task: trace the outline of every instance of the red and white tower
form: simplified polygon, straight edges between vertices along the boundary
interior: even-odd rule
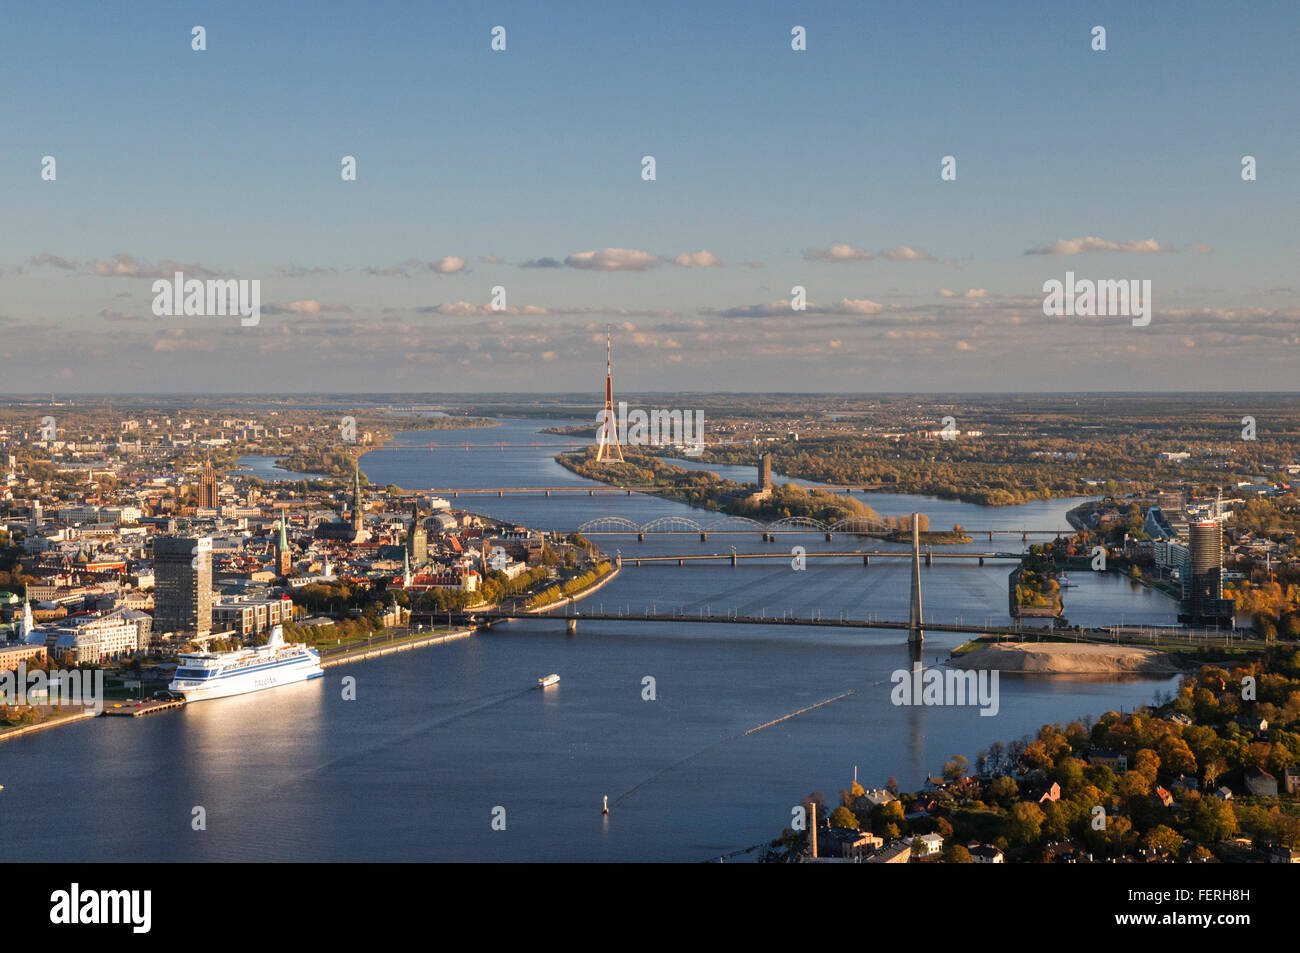
[[[607,374],[606,378],[604,408],[597,435],[598,440],[596,458],[596,462],[625,462],[619,441],[613,402],[612,379],[612,350],[610,328],[607,324]]]

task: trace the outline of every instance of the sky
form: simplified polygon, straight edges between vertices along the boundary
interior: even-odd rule
[[[980,391],[1294,390],[1300,347],[1300,132],[1298,128],[1300,5],[1199,3],[527,2],[420,3],[9,3],[0,37],[0,352],[3,393],[602,391],[605,327],[613,325],[616,385],[629,391]],[[180,271],[188,278],[259,280],[263,314],[255,327],[223,315],[155,315],[153,280]],[[1092,280],[1149,279],[1153,314],[1144,327],[1122,316],[1044,315],[1044,283],[1069,273]],[[1256,180],[1242,180],[1243,156],[1255,157]],[[342,179],[343,156],[356,158],[356,180]],[[491,49],[493,27],[505,27],[505,51]],[[794,27],[805,28],[806,50],[791,49]],[[943,157],[955,158],[956,179],[941,178]],[[204,27],[206,50],[193,50],[193,27]],[[1094,26],[1104,26],[1106,50],[1094,50]],[[655,179],[643,178],[643,156],[655,157]]]

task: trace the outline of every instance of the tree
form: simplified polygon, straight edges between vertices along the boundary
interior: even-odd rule
[[[1149,748],[1143,748],[1137,752],[1134,770],[1146,777],[1149,784],[1154,784],[1161,764],[1161,760],[1155,751]]]
[[[1009,777],[1002,776],[990,783],[988,790],[989,796],[1005,805],[1014,799],[1019,797],[1019,788],[1015,780]]]
[[[847,807],[841,806],[836,808],[831,812],[829,820],[830,826],[846,828],[856,830],[860,828],[860,824],[858,818]]]
[[[1165,825],[1157,825],[1144,835],[1141,842],[1144,847],[1162,854],[1177,854],[1183,844],[1183,839],[1176,831]]]
[[[1181,738],[1168,735],[1160,742],[1158,749],[1160,762],[1168,772],[1183,775],[1195,775],[1197,768],[1196,761],[1186,742]]]
[[[1207,792],[1215,786],[1217,779],[1225,773],[1227,769],[1226,762],[1221,758],[1216,758],[1207,764],[1204,769],[1204,775],[1205,787]]]
[[[1152,785],[1151,780],[1141,772],[1135,770],[1131,770],[1124,773],[1118,780],[1118,788],[1120,796],[1126,800],[1147,796],[1150,792]]]
[[[1009,836],[1014,843],[1025,845],[1033,844],[1039,840],[1045,815],[1036,803],[1021,801],[1012,806],[1007,826]]]
[[[969,767],[969,762],[963,755],[958,755],[944,764],[942,773],[945,780],[950,783],[954,783],[958,781],[967,774]]]
[[[1194,799],[1191,809],[1189,829],[1195,839],[1203,843],[1217,843],[1233,835],[1238,830],[1235,814],[1231,803],[1211,796]]]
[[[943,858],[946,862],[953,863],[974,863],[973,859],[968,849],[960,844],[953,843],[946,846],[944,850]]]

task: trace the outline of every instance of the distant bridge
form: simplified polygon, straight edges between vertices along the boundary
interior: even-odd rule
[[[585,536],[610,535],[635,535],[640,542],[649,534],[680,535],[697,535],[705,542],[709,535],[761,535],[764,541],[773,541],[776,534],[823,534],[829,542],[836,533],[854,535],[880,535],[900,532],[897,527],[892,527],[880,520],[857,516],[828,523],[809,517],[788,517],[766,523],[747,517],[731,515],[704,524],[684,516],[661,517],[642,525],[620,516],[604,516],[582,523],[576,531]],[[978,529],[963,527],[964,532],[971,536],[987,536],[991,543],[994,535],[1019,535],[1025,542],[1031,534],[1058,537],[1064,534],[1074,535],[1072,529]]]
[[[523,620],[553,620],[565,622],[567,631],[576,632],[578,620],[659,623],[702,623],[744,625],[776,625],[887,630],[915,630],[917,622],[900,620],[853,619],[845,617],[797,616],[791,611],[769,616],[765,610],[758,616],[727,610],[720,614],[702,608],[692,612],[682,609],[635,611],[630,610],[604,611],[603,605],[598,612],[582,612],[569,608],[553,612],[530,612],[524,609],[507,609],[451,613],[467,623],[488,625],[500,621]],[[1022,640],[1047,635],[1056,639],[1117,645],[1219,647],[1262,649],[1267,645],[1264,640],[1228,630],[1154,626],[1097,626],[1080,629],[1068,629],[1043,626],[998,626],[956,620],[952,623],[923,622],[924,630],[931,631],[999,636]]]
[[[771,559],[790,560],[791,554],[786,552],[750,553],[740,553],[734,550],[730,553],[664,555],[650,556],[632,556],[621,559],[622,566],[630,564],[638,567],[643,564],[672,563],[682,566],[690,562],[729,561],[734,567],[740,560],[755,559]],[[979,565],[984,566],[986,559],[1021,561],[1025,553],[1014,552],[934,552],[927,549],[921,557],[927,566],[933,565],[934,559],[978,560]],[[842,552],[807,551],[802,554],[802,558],[861,558],[864,565],[869,566],[872,558],[912,559],[912,551],[870,551],[858,550]]]
[[[499,621],[551,619],[565,621],[569,631],[576,631],[576,621],[697,622],[723,624],[780,625],[898,630],[909,630],[915,627],[914,623],[904,620],[865,620],[842,617],[830,618],[796,616],[789,612],[779,615],[768,616],[765,612],[758,616],[740,614],[738,610],[730,610],[720,615],[702,609],[694,614],[675,609],[661,613],[656,611],[581,612],[570,610],[552,613],[530,612],[524,609],[502,609],[486,611],[465,611],[460,617],[470,623],[491,623]],[[1017,636],[1052,631],[1046,628],[994,627],[976,623],[937,624],[926,620],[925,630]]]

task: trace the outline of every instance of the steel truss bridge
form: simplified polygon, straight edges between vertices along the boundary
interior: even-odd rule
[[[823,534],[829,542],[835,534],[860,535],[880,535],[900,532],[897,527],[891,527],[881,521],[862,517],[849,517],[830,523],[807,517],[788,517],[766,523],[747,517],[731,515],[703,524],[689,517],[673,516],[662,517],[643,524],[618,516],[604,516],[582,523],[575,531],[585,536],[606,536],[635,535],[641,542],[647,534],[672,535],[697,535],[704,541],[711,535],[761,535],[764,541],[772,541],[777,534]],[[1073,529],[977,529],[962,527],[970,537],[985,536],[991,541],[994,535],[1019,535],[1025,542],[1030,535],[1058,537],[1075,533]]]

